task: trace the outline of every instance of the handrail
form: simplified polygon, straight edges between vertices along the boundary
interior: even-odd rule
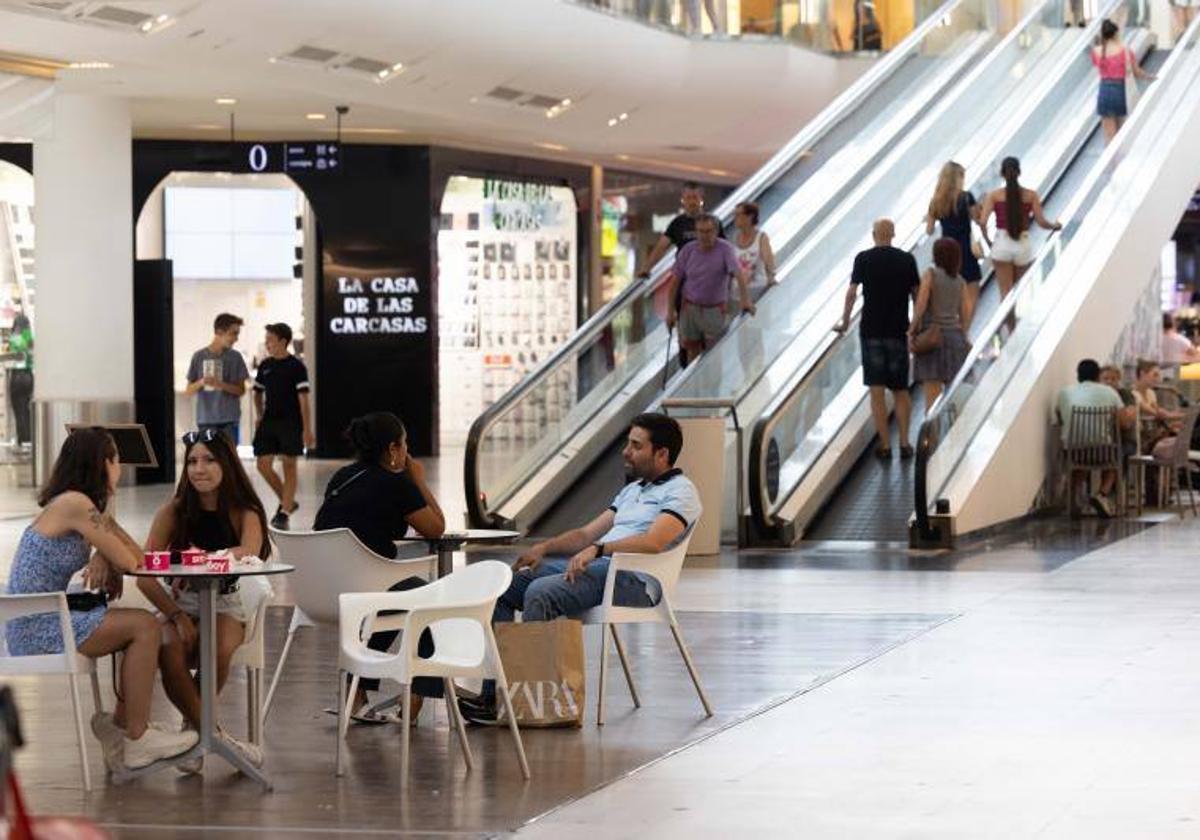
[[[914,511],[918,535],[925,540],[937,539],[939,533],[930,526],[927,478],[929,460],[941,437],[933,434],[936,424],[952,397],[961,388],[974,365],[1005,323],[1012,317],[1017,305],[1031,293],[1032,284],[1018,287],[1003,300],[987,323],[952,382],[926,411],[926,415],[919,430],[914,468]],[[1082,211],[1089,205],[1094,191],[1102,178],[1107,179],[1114,164],[1123,161],[1126,147],[1136,139],[1136,129],[1146,120],[1153,104],[1157,102],[1166,86],[1160,83],[1148,89],[1113,141],[1106,148],[1060,216],[1064,220],[1062,232],[1077,230],[1083,223]],[[1178,41],[1158,75],[1160,82],[1173,72],[1186,51],[1178,48],[1196,37],[1200,22],[1197,17]],[[1063,237],[1050,235],[1038,250],[1030,268],[1042,262],[1051,252],[1061,250]]]
[[[482,412],[471,425],[467,438],[464,461],[464,484],[469,519],[476,522],[492,521],[481,494],[478,455],[479,446],[485,434],[510,408],[547,378],[562,362],[596,339],[610,326],[614,316],[631,301],[659,291],[667,280],[671,264],[669,251],[652,270],[650,276],[630,284],[585,321],[575,333],[502,397]],[[875,87],[914,51],[939,22],[968,0],[947,0],[938,10],[919,26],[898,46],[877,62],[845,90],[750,177],[713,210],[723,224],[730,220],[737,205],[754,197],[776,180],[782,173],[795,164],[816,140],[843,120],[873,91]]]
[[[819,373],[832,352],[850,337],[861,317],[861,299],[854,309],[849,327],[844,332],[827,334],[788,379],[787,383],[768,403],[753,426],[750,439],[749,468],[749,495],[751,514],[761,527],[768,528],[772,525],[762,491],[766,477],[763,473],[765,450],[775,427],[784,415],[786,409]],[[1016,121],[1022,124],[1057,82],[1060,72],[1078,60],[1078,53],[1072,53],[1059,61],[1058,65],[1040,81],[1036,92],[1025,98],[1017,112],[1025,117]],[[907,251],[914,251],[930,238],[921,228],[917,228],[901,242],[900,247]],[[1040,17],[1050,5],[1043,3],[1030,12],[1010,33],[1009,37],[1015,37]],[[1107,7],[1089,25],[1084,34],[1088,36],[1095,34],[1106,14],[1122,0],[1109,0]]]

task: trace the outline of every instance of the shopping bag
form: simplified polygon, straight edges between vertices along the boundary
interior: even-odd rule
[[[508,683],[514,713],[519,727],[527,728],[564,727],[582,727],[585,704],[585,673],[581,621],[562,618],[546,622],[496,623],[495,630],[501,660]],[[502,703],[499,709],[501,720],[508,722]]]

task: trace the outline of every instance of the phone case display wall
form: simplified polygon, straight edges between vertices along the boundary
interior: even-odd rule
[[[441,445],[462,445],[473,420],[558,348],[576,328],[577,280],[576,201],[569,187],[453,176],[449,180],[440,210],[438,242],[439,382]],[[540,436],[547,422],[556,422],[572,407],[575,393],[573,372],[565,371],[520,413],[504,419],[496,431],[500,440],[533,440]]]

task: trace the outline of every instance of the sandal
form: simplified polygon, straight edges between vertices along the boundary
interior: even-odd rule
[[[881,460],[891,460],[891,449],[888,447],[877,447],[874,453],[875,457]]]
[[[914,454],[913,447],[906,445],[900,446],[900,456],[901,460],[907,460],[912,458]]]

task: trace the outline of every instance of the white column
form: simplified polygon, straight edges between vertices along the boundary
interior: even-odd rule
[[[133,224],[132,220],[131,119],[127,100],[57,92],[53,102],[53,123],[48,135],[34,141],[35,221],[37,241],[35,395],[38,472],[55,457],[63,436],[63,421],[101,422],[133,419],[134,380],[132,274]]]

